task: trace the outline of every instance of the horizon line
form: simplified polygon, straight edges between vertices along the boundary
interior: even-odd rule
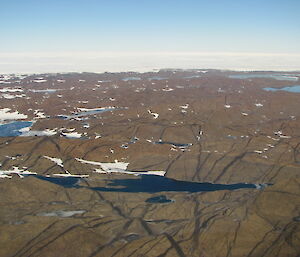
[[[168,68],[173,69],[209,69],[222,70],[245,71],[296,71],[300,70],[300,53],[293,53],[231,52],[179,52],[165,51],[147,52],[101,51],[94,51],[78,52],[70,51],[68,52],[13,52],[15,53],[0,52],[0,74],[33,74],[50,73],[73,72],[93,72],[97,73],[110,72],[126,72],[130,71],[141,72],[164,69]]]
[[[280,56],[289,56],[294,57],[299,56],[300,58],[300,53],[280,52],[276,53],[272,52],[245,52],[219,51],[221,52],[215,51],[23,51],[21,52],[0,52],[0,57],[61,57],[70,57],[75,56],[75,57],[91,55],[96,56],[114,56],[112,57],[121,56],[139,56],[144,55],[149,56],[153,55],[176,56],[176,55],[181,56],[187,55],[202,56],[254,56],[264,56],[268,57],[275,56],[273,57]]]
[[[0,72],[0,75],[31,75],[52,74],[70,74],[74,73],[78,74],[83,73],[102,74],[107,73],[128,73],[132,72],[140,74],[148,73],[153,72],[158,72],[164,70],[171,70],[169,71],[175,70],[190,71],[195,70],[193,71],[202,70],[212,71],[233,72],[295,72],[300,73],[300,68],[299,70],[285,69],[275,69],[271,70],[265,69],[247,69],[237,68],[229,69],[231,68],[226,69],[210,68],[174,68],[168,67],[170,68],[157,68],[141,70],[136,70],[132,69],[116,71],[108,71],[110,70],[104,71],[86,71],[88,70],[82,71],[64,71],[50,72],[52,71],[46,72],[20,72],[4,73]]]

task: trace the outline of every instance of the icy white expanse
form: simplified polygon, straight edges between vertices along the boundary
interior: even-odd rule
[[[207,69],[253,70],[293,71],[300,70],[300,53],[262,53],[228,52],[91,52],[85,51],[83,52],[23,52],[8,53],[4,52],[0,53],[0,74],[19,73],[28,73],[69,72],[73,71],[82,72],[80,71],[100,72],[111,71],[109,72],[135,71],[144,72],[156,69],[171,68],[178,68],[189,69],[205,67]],[[39,79],[36,82],[42,83],[44,79]]]

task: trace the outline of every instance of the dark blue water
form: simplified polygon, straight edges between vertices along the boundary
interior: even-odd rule
[[[33,176],[38,178],[39,179],[53,183],[61,186],[69,188],[72,187],[78,187],[77,184],[79,183],[80,179],[79,177],[49,177],[37,175],[27,175],[29,176]]]
[[[168,203],[173,202],[173,201],[167,198],[165,197],[167,196],[161,195],[160,196],[152,197],[147,199],[145,202],[150,203]]]
[[[0,125],[0,137],[13,137],[18,136],[22,134],[19,130],[23,128],[30,127],[31,127],[33,123],[29,121],[16,121],[11,123]]]
[[[226,190],[249,189],[264,188],[265,185],[261,186],[259,185],[243,183],[231,184],[223,184],[203,183],[195,182],[181,181],[160,176],[152,175],[142,175],[138,178],[126,179],[122,179],[108,180],[109,182],[106,187],[87,187],[78,185],[79,181],[84,179],[77,177],[48,177],[37,175],[27,175],[30,176],[34,176],[38,178],[64,187],[85,188],[97,191],[110,192],[144,193],[174,192],[186,192],[190,193]],[[151,202],[160,201],[165,201],[169,202],[169,200],[163,197],[157,198],[151,198],[147,199]]]
[[[172,145],[176,147],[180,147],[185,148],[190,146],[193,144],[185,144],[172,142],[166,141],[157,141],[153,143],[158,144],[167,144]]]
[[[295,93],[300,93],[300,85],[294,85],[296,86],[292,86],[280,88],[262,88],[266,91],[276,92],[277,91],[283,91]]]
[[[160,176],[150,175],[143,175],[136,179],[119,179],[111,180],[107,187],[94,187],[90,189],[99,191],[110,192],[114,192],[149,193],[168,192],[166,191],[179,192],[187,192],[191,193],[198,192],[214,191],[223,190],[234,190],[244,188],[248,188],[253,189],[258,188],[253,184],[242,183],[234,184],[221,184],[203,183],[193,182],[181,181]]]

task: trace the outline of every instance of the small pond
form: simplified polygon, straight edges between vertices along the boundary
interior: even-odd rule
[[[58,116],[59,118],[67,120],[75,118],[79,118],[92,115],[103,113],[108,111],[112,111],[116,109],[114,108],[100,108],[102,109],[87,111],[80,112],[70,115],[60,115]]]
[[[283,91],[295,93],[300,93],[300,85],[294,85],[296,86],[291,86],[280,88],[273,88],[267,87],[269,88],[262,88],[266,91],[276,92],[277,91]]]
[[[0,125],[0,137],[13,137],[21,135],[23,133],[19,130],[32,126],[33,122],[29,121],[16,121],[9,123]]]
[[[243,79],[260,78],[269,78],[278,80],[289,81],[298,81],[298,77],[293,75],[294,74],[261,74],[248,73],[244,74],[236,74],[227,76],[230,78],[239,79]]]

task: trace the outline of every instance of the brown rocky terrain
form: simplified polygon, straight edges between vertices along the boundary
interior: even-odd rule
[[[158,72],[140,73],[114,73],[94,74],[90,73],[52,74],[21,76],[0,76],[0,122],[5,125],[10,121],[1,117],[4,108],[9,108],[11,113],[16,111],[27,116],[23,121],[34,121],[30,130],[34,133],[23,136],[0,136],[0,256],[157,256],[246,257],[300,256],[300,93],[280,91],[273,92],[262,90],[267,87],[280,88],[299,84],[300,73],[258,73],[267,75],[271,74],[284,77],[254,77],[242,79],[234,78],[229,75],[246,75],[238,72],[211,70],[163,70]],[[122,180],[139,181],[141,177],[128,174],[129,172],[165,171],[165,177],[182,182],[209,183],[226,185],[245,183],[258,187],[193,192],[174,190],[167,190],[125,192],[120,185],[115,187],[111,184]],[[52,178],[57,174],[88,175],[80,179],[77,186],[63,186],[33,175],[27,176],[25,171]],[[125,172],[119,167],[107,172],[100,163],[129,163]],[[161,203],[147,200],[162,195],[171,201]],[[39,135],[35,131],[53,131],[51,135]],[[110,108],[104,112],[90,112],[98,108]],[[119,189],[109,191],[111,187]]]

